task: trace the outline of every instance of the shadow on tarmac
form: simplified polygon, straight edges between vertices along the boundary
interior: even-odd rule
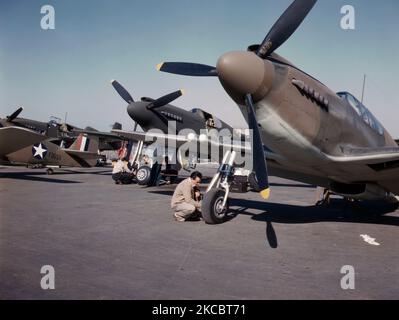
[[[5,178],[19,180],[33,181],[40,182],[44,182],[62,184],[74,184],[83,183],[78,181],[62,180],[64,179],[51,178],[49,178],[53,176],[46,175],[48,174],[44,172],[7,172],[3,173],[0,173],[0,179]]]
[[[291,188],[289,187],[296,188],[303,188],[316,189],[317,187],[313,185],[303,184],[287,183],[288,184],[278,183],[270,183],[270,187],[286,187]]]
[[[333,199],[330,205],[322,206],[300,206],[277,203],[271,203],[247,200],[231,199],[230,204],[231,207],[241,207],[237,209],[231,209],[230,218],[233,219],[239,215],[247,215],[256,221],[261,221],[266,223],[266,238],[271,248],[278,248],[278,243],[277,236],[272,223],[293,224],[304,224],[324,222],[361,223],[394,226],[399,226],[399,217],[387,216],[386,215],[394,212],[399,208],[399,204],[390,204],[378,202],[371,202],[365,201],[363,202],[349,203],[343,200]],[[264,213],[256,214],[247,211],[253,209],[264,210]]]

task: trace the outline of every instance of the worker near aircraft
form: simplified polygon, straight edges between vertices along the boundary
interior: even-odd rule
[[[126,157],[123,157],[116,161],[113,161],[113,166],[112,177],[115,182],[115,184],[131,184],[134,177],[133,170],[134,169],[132,165],[131,165]]]
[[[171,202],[171,207],[174,211],[175,220],[179,222],[200,220],[201,214],[201,202],[202,196],[199,189],[199,185],[202,179],[202,175],[199,171],[194,171],[190,177],[186,179],[179,183],[174,192]]]

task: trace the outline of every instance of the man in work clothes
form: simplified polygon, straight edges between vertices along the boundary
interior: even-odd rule
[[[195,219],[200,217],[201,211],[201,195],[199,191],[198,187],[202,179],[202,174],[196,171],[192,173],[190,177],[182,181],[176,188],[171,201],[171,207],[174,211],[174,216],[177,221],[182,222]]]
[[[113,166],[112,177],[116,184],[131,184],[134,176],[133,172],[133,168],[126,157],[120,159],[116,162],[113,163]]]

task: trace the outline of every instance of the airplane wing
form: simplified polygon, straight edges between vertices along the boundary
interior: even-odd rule
[[[0,128],[0,156],[4,156],[11,153],[15,152],[26,147],[30,146],[47,139],[46,136],[25,128],[13,126],[8,127],[4,127]]]
[[[351,172],[359,172],[369,181],[377,182],[380,185],[393,193],[399,196],[399,147],[384,147],[382,148],[352,148],[344,150],[346,156],[340,157],[329,157],[333,162],[341,164],[353,171]]]
[[[221,162],[225,152],[228,151],[234,151],[238,153],[244,153],[247,155],[252,155],[252,148],[251,143],[232,140],[227,143],[219,141],[205,135],[198,136],[194,134],[186,136],[180,135],[173,135],[161,133],[151,133],[133,132],[118,130],[112,130],[112,132],[127,140],[138,141],[142,141],[147,144],[151,144],[158,140],[160,140],[169,146],[173,145],[177,149],[183,145],[190,146],[190,144],[196,144],[198,150],[208,152],[209,145],[213,148],[218,148],[219,152],[216,158],[212,158],[212,160]],[[266,158],[276,160],[281,158],[270,150],[269,150],[265,147]],[[204,158],[208,158],[208,154],[203,154]]]
[[[189,142],[188,137],[180,135],[171,135],[160,133],[154,133],[134,132],[119,130],[112,130],[112,132],[124,139],[133,141],[137,142],[142,141],[146,144],[151,144],[158,140],[158,139],[162,140],[166,142],[171,142],[176,143],[177,148],[185,143]]]
[[[328,157],[335,162],[348,163],[359,164],[376,165],[390,162],[395,161],[399,161],[399,147],[384,147],[380,148],[347,148],[343,150],[345,156],[337,157]]]
[[[109,132],[105,132],[86,130],[80,130],[74,129],[73,132],[86,134],[89,135],[108,140],[121,140],[121,137],[116,134],[114,134]]]

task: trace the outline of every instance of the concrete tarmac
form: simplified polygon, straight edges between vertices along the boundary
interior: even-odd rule
[[[109,168],[77,169],[63,169],[48,177],[43,169],[29,169],[18,167],[0,167],[0,299],[399,299],[399,210],[393,207],[370,204],[350,205],[336,198],[329,207],[314,207],[315,187],[272,177],[272,196],[268,202],[263,202],[257,193],[234,194],[230,204],[234,214],[231,220],[221,225],[207,225],[203,222],[174,222],[169,202],[175,186],[144,188],[137,185],[122,186],[113,184]],[[39,272],[45,264],[55,268],[55,290],[42,290],[40,283],[43,275]],[[355,271],[355,290],[342,290],[341,283],[343,266],[352,266]]]

